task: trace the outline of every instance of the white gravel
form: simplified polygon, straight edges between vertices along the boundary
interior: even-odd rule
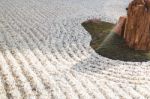
[[[0,99],[62,99],[150,99],[150,62],[137,63],[135,62],[125,62],[117,60],[112,60],[98,55],[94,51],[90,46],[91,37],[80,24],[88,19],[95,18],[100,18],[103,20],[115,23],[120,15],[126,15],[125,10],[130,0],[0,0]]]

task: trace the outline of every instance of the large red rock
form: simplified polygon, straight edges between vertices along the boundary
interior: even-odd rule
[[[133,49],[139,50],[150,51],[150,9],[149,11],[150,5],[149,7],[150,3],[149,4],[150,0],[133,0],[129,5],[127,13],[127,18],[125,27],[124,34],[123,36],[127,44],[130,48],[135,48]]]

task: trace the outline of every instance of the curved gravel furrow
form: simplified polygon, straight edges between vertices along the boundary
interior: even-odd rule
[[[0,96],[2,99],[8,99],[7,95],[6,90],[4,87],[4,85],[0,79]],[[0,77],[1,80],[3,78]]]
[[[1,76],[3,77],[1,77],[4,84],[4,87],[7,93],[7,97],[10,98],[12,97],[17,99],[21,99],[21,93],[19,91],[17,86],[16,85],[15,79],[14,78],[8,66],[8,65],[5,60],[2,53],[0,53],[1,63],[1,68],[0,66],[1,70]]]
[[[16,54],[19,54],[18,50],[17,48],[16,45],[13,45],[13,47],[12,47],[13,49],[10,49],[10,52],[9,52],[9,50],[7,46],[5,46],[7,52],[6,53],[10,54],[8,55],[8,58],[13,55],[15,56]],[[6,36],[6,35],[9,35],[9,34],[5,34],[5,36],[6,38],[5,39],[9,42],[11,43],[12,40],[10,37],[8,38],[8,36]],[[31,79],[35,78],[37,81],[36,76],[30,76],[30,78],[28,78],[30,81]],[[18,61],[18,60],[14,60],[12,62],[9,62],[9,64],[12,64],[14,61]],[[25,66],[25,70],[27,68],[28,65],[27,64],[24,65]],[[44,94],[44,97],[45,97],[45,94],[43,90],[41,93]],[[27,73],[27,71],[29,72],[28,70],[27,71],[26,70],[24,74],[26,74]],[[15,78],[18,78],[19,76],[14,76]],[[33,87],[32,89],[34,92],[35,88]],[[27,91],[25,92],[30,92],[30,90]],[[22,83],[24,85],[26,82]],[[39,87],[42,86],[42,84],[38,84],[41,85]],[[33,75],[33,73],[30,74],[30,75]],[[27,74],[26,77],[29,77]],[[34,83],[33,82],[31,82],[34,85]],[[22,66],[22,64],[19,65]],[[10,46],[12,46],[11,44]],[[15,46],[16,48],[14,48]],[[13,54],[11,55],[11,53]],[[23,63],[24,61],[22,61]],[[20,63],[19,61],[18,63]],[[25,87],[27,87],[26,85]],[[12,52],[10,53],[10,52]],[[31,66],[30,67],[31,68]],[[16,70],[14,69],[14,70]],[[18,74],[18,75],[20,75]],[[25,88],[25,89],[27,89]],[[41,90],[41,88],[40,89]],[[8,50],[8,51],[7,50]],[[17,58],[16,59],[17,59]],[[11,60],[11,59],[10,60]],[[12,66],[13,67],[13,66]],[[43,89],[43,88],[42,88]],[[33,89],[34,89],[34,90]],[[38,95],[39,95],[39,94]]]
[[[131,0],[87,0],[1,0],[0,3],[0,99],[70,99],[150,99],[150,90],[149,86],[150,78],[150,62],[127,62],[116,60],[112,60],[101,56],[96,53],[90,46],[91,37],[89,33],[82,27],[81,23],[89,19],[96,18],[101,18],[102,20],[111,22],[115,23],[120,15],[125,15],[125,9]]]

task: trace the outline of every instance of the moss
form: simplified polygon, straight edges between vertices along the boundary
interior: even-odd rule
[[[91,44],[89,44],[93,47],[92,48],[96,49],[100,46],[99,45],[105,38],[110,32],[111,30],[114,26],[114,24],[102,21],[94,22],[89,21],[88,23],[88,21],[83,23],[82,22],[83,27],[91,34],[92,38]]]
[[[111,29],[113,28],[114,24],[106,22],[97,22],[95,23],[91,22],[87,22],[82,24],[87,31],[91,34],[92,38],[92,40],[90,44],[93,49],[99,54],[105,57],[106,57],[116,60],[131,61],[136,62],[149,61],[150,59],[150,52],[134,51],[136,50],[131,49],[128,47],[123,39],[117,35],[113,33],[110,33]]]

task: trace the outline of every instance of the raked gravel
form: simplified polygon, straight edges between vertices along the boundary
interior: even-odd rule
[[[117,60],[112,60],[101,56],[94,52],[94,51],[90,46],[91,36],[87,32],[80,24],[88,19],[97,18],[101,18],[102,20],[111,22],[115,23],[120,15],[125,15],[126,13],[125,9],[127,6],[130,0],[0,0],[0,99],[150,99],[150,62],[125,62]]]

